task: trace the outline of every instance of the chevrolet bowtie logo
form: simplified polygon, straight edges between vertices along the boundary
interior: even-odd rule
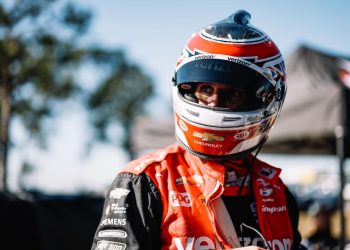
[[[224,139],[224,137],[221,137],[214,134],[204,132],[203,134],[198,132],[194,132],[193,136],[194,136],[203,140],[204,141],[212,142],[215,141],[223,141]]]

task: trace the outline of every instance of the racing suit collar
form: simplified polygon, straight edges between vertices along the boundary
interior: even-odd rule
[[[225,181],[225,172],[231,170],[235,171],[238,175],[243,175],[250,169],[251,173],[260,177],[266,181],[272,183],[276,183],[279,178],[281,171],[281,169],[272,166],[258,159],[253,155],[249,154],[246,160],[232,160],[224,162],[216,161],[211,161],[203,159],[190,153],[186,151],[185,156],[186,159],[194,164],[201,169],[202,173],[218,181],[223,185]],[[255,166],[250,167],[249,164],[253,164]]]

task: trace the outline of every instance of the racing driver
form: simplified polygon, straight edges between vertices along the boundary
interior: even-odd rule
[[[177,143],[133,161],[119,171],[107,194],[102,217],[93,241],[92,249],[101,250],[148,249],[175,249],[179,250],[202,249],[272,249],[276,250],[303,249],[298,228],[299,211],[294,198],[279,177],[281,170],[259,160],[257,156],[280,112],[286,93],[286,75],[284,61],[279,50],[273,41],[262,31],[250,24],[250,13],[241,10],[223,20],[207,26],[192,35],[188,40],[177,62],[173,82],[173,91],[172,96]]]

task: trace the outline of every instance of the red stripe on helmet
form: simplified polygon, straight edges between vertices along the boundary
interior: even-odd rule
[[[279,54],[280,52],[276,45],[269,39],[263,41],[259,43],[250,44],[246,43],[247,44],[237,43],[224,43],[204,38],[198,33],[190,38],[187,44],[188,49],[194,53],[196,51],[203,53],[216,54],[222,54],[231,56],[242,57],[257,57],[257,60],[261,60],[273,57]]]

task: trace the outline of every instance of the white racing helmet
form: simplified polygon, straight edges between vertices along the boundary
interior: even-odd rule
[[[220,160],[238,158],[262,146],[281,109],[286,93],[286,78],[284,61],[279,50],[272,40],[263,32],[249,24],[250,14],[245,11],[238,11],[226,19],[208,26],[195,33],[189,38],[177,63],[174,77],[173,98],[173,106],[175,118],[176,137],[180,144],[187,150],[201,157]],[[199,103],[194,93],[198,83],[215,84],[225,85],[240,91],[244,96],[244,101],[234,108],[221,106],[211,107]],[[223,95],[229,97],[230,91]]]

